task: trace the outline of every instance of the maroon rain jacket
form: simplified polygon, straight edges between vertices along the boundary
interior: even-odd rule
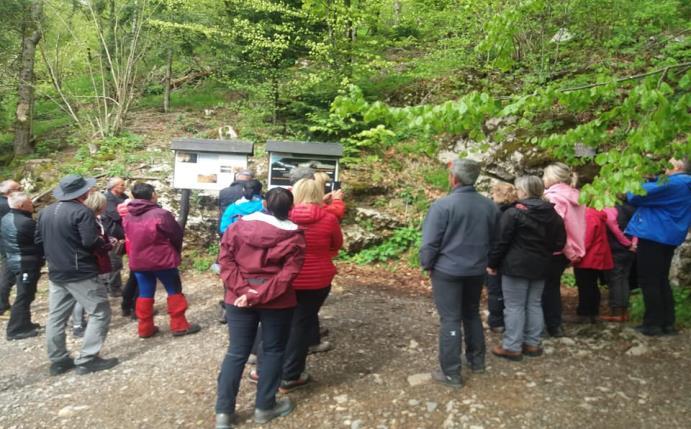
[[[170,212],[147,200],[135,199],[129,202],[127,215],[123,220],[130,270],[135,271],[157,271],[175,268],[179,266],[183,239],[183,231]]]
[[[292,284],[303,264],[305,247],[305,242],[303,234],[296,225],[289,221],[281,221],[261,211],[245,216],[231,225],[225,232],[222,239],[219,260],[221,268],[221,277],[224,283],[226,304],[232,305],[239,296],[246,295],[250,307],[269,309],[290,308],[296,306],[296,299]]]

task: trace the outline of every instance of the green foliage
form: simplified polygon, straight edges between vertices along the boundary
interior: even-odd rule
[[[576,280],[574,275],[573,272],[565,272],[562,276],[561,280],[561,284],[564,285],[569,288],[575,288],[576,286]]]
[[[683,287],[672,287],[675,304],[675,313],[677,325],[681,327],[691,327],[691,289]],[[638,289],[632,292],[631,296],[629,312],[631,320],[634,322],[642,322],[645,309],[642,293]]]
[[[421,232],[419,227],[414,226],[410,226],[395,230],[392,236],[382,243],[362,251],[349,258],[354,262],[361,265],[387,261],[398,257],[409,249],[418,249],[421,241]]]

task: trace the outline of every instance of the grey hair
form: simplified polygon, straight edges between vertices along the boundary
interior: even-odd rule
[[[480,173],[481,166],[478,162],[468,159],[456,159],[452,161],[451,171],[453,175],[461,185],[465,186],[474,185]]]
[[[9,207],[15,209],[19,209],[27,200],[31,200],[31,197],[27,194],[23,192],[12,192],[8,197],[8,203]]]
[[[558,183],[563,183],[572,186],[574,185],[574,176],[571,168],[567,165],[561,162],[557,162],[552,164],[545,168],[543,175],[543,178],[545,186],[548,187]]]
[[[304,166],[298,166],[290,169],[289,176],[290,184],[293,185],[302,179],[314,179],[315,170],[312,168]]]
[[[543,182],[539,177],[532,175],[518,177],[515,181],[515,187],[529,198],[541,198],[544,192],[544,186]]]
[[[114,187],[119,183],[122,182],[124,183],[124,179],[123,179],[119,177],[112,177],[114,178],[110,178],[105,189],[110,190]]]
[[[11,180],[7,180],[0,182],[0,194],[7,195],[11,190],[14,186],[12,185],[17,185],[19,184],[15,181],[10,179]]]
[[[104,194],[100,192],[91,192],[87,198],[84,202],[84,205],[90,209],[95,213],[102,212],[105,208],[107,204],[107,200]]]

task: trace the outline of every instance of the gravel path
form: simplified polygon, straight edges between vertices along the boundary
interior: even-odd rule
[[[336,345],[335,351],[309,357],[308,367],[316,383],[289,395],[298,404],[295,412],[264,427],[277,428],[466,428],[605,427],[610,428],[657,427],[674,428],[691,427],[691,337],[687,330],[679,336],[657,339],[644,338],[630,328],[607,323],[594,326],[567,326],[568,338],[545,341],[545,357],[514,363],[487,356],[487,374],[464,373],[466,387],[457,391],[430,382],[427,374],[435,366],[437,318],[423,280],[407,271],[387,272],[343,266],[322,314],[323,324],[331,329],[328,340]],[[213,427],[216,375],[227,344],[227,328],[216,322],[220,286],[216,277],[203,273],[184,276],[184,286],[191,304],[189,319],[201,323],[204,330],[197,335],[173,339],[168,332],[163,295],[159,290],[157,320],[164,334],[146,341],[136,338],[136,323],[115,313],[103,357],[118,356],[123,362],[112,370],[80,377],[73,372],[49,378],[44,336],[16,342],[0,341],[0,428],[168,428]],[[239,399],[239,427],[261,427],[251,422],[254,385],[243,382]],[[44,280],[34,307],[37,322],[44,324],[47,306]],[[488,348],[500,339],[496,336],[488,335]],[[69,348],[74,351],[78,343],[68,335]]]

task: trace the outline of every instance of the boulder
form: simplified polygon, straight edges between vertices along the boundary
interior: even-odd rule
[[[382,239],[382,236],[366,230],[357,224],[352,224],[343,226],[342,230],[344,238],[344,242],[343,249],[348,253],[353,253],[358,252],[368,247],[381,243]]]
[[[382,230],[392,230],[403,226],[402,222],[393,216],[374,209],[368,208],[356,207],[356,214],[355,218],[358,224],[362,225],[365,224],[371,226],[372,230],[381,234]]]

